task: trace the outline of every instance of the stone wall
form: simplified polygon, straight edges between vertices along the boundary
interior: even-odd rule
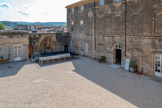
[[[30,34],[29,38],[30,44],[29,46],[30,54],[31,55],[35,53],[47,53],[59,51],[64,51],[64,47],[65,45],[69,45],[70,41],[70,38],[68,33],[39,33],[37,34]]]
[[[56,51],[64,51],[65,46],[68,46],[69,50],[70,51],[71,46],[70,48],[71,39],[68,33],[57,33],[56,36]]]
[[[116,43],[121,45],[122,58],[121,60],[121,64],[124,68],[125,64],[125,59],[128,58],[137,61],[139,71],[143,71],[146,74],[153,76],[154,74],[154,58],[155,54],[162,54],[161,39],[162,41],[162,0],[127,0],[127,13],[126,17],[125,16],[125,4],[124,0],[122,2],[116,3],[112,0],[105,0],[105,6],[100,6],[98,0],[96,0],[95,5],[93,1],[85,4],[80,3],[79,5],[73,7],[72,4],[67,10],[67,18],[68,30],[72,38],[74,49],[76,52],[80,52],[80,42],[82,41],[84,44],[84,54],[91,57],[98,58],[101,56],[106,56],[108,62],[114,64],[116,60],[115,57],[116,52],[115,47]],[[80,33],[80,23],[81,19],[84,23],[84,32]],[[85,43],[88,43],[88,55],[85,51]],[[74,30],[75,31],[71,32],[72,22],[74,22]],[[84,4],[84,10],[79,9]],[[72,14],[72,8],[76,11]],[[125,35],[125,28],[126,30],[126,38]],[[126,18],[126,24],[125,23],[125,18]],[[125,47],[126,44],[126,49]]]

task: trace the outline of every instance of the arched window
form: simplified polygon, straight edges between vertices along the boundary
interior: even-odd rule
[[[115,46],[115,49],[121,49],[121,46],[118,42]]]

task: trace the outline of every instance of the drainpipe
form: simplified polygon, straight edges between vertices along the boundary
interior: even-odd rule
[[[127,45],[127,37],[126,39],[127,33],[127,0],[125,0],[125,58],[127,54],[126,55],[127,47],[126,49]]]
[[[96,48],[97,50],[96,45],[96,8],[95,10],[96,4],[96,0],[94,0],[94,40],[95,46],[94,44],[95,54],[95,60],[96,58]]]

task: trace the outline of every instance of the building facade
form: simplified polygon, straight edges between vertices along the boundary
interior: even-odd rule
[[[31,55],[40,53],[44,54],[45,53],[62,52],[63,51],[68,52],[69,50],[70,42],[71,40],[68,33],[28,33],[28,32],[13,30],[15,31],[1,31],[0,34],[0,64],[3,63],[13,62],[20,61],[28,60]]]
[[[64,51],[68,52],[69,50],[70,41],[71,41],[68,33],[39,33],[35,34],[33,33],[29,35],[29,49],[30,55],[37,53],[46,53],[59,52]]]
[[[68,30],[70,34],[72,40],[71,45],[71,49],[83,55],[89,56],[97,59],[102,56],[106,57],[108,62],[112,64],[121,64],[122,67],[124,67],[127,59],[133,60],[137,62],[138,66],[138,70],[143,72],[145,74],[152,76],[158,76],[162,77],[162,0],[84,0],[67,6],[67,20]]]
[[[18,25],[18,30],[19,30],[32,31],[43,28],[43,26],[39,25]]]
[[[29,58],[29,52],[28,48],[29,44],[28,38],[29,36],[27,32],[15,31],[3,31],[1,32],[0,33],[0,63],[4,63],[11,62],[19,61],[28,60]]]

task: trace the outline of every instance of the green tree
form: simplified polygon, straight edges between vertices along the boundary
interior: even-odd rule
[[[0,30],[5,30],[5,27],[3,23],[0,23]]]

